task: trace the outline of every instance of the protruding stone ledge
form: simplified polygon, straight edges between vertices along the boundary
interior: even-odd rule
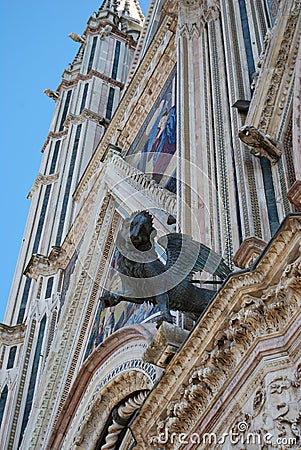
[[[3,323],[0,323],[0,344],[6,345],[10,346],[18,344],[23,342],[24,340],[26,329],[26,325],[24,324],[19,324],[12,326],[7,325]]]
[[[175,325],[171,324],[167,322],[163,322],[154,336],[151,342],[147,348],[143,356],[144,361],[158,366],[164,368],[168,365],[174,355],[189,335],[189,332]]]
[[[243,242],[234,256],[233,261],[236,266],[242,269],[246,268],[251,266],[266,247],[266,243],[262,240],[256,237],[247,237]]]

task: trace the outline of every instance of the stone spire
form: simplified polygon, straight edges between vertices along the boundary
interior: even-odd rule
[[[107,10],[111,11],[121,16],[125,16],[139,22],[139,23],[143,22],[144,18],[142,11],[139,4],[139,0],[103,0],[103,2],[99,9],[99,12]]]

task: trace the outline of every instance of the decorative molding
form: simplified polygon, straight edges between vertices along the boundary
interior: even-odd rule
[[[118,195],[117,190],[127,183],[135,189],[137,193],[142,192],[144,197],[151,201],[149,207],[153,207],[155,206],[166,211],[175,216],[176,216],[177,202],[176,195],[158,185],[155,181],[148,178],[144,173],[127,163],[122,157],[115,153],[112,157],[107,167],[107,183],[112,195]],[[114,171],[110,178],[110,179],[114,180],[113,186],[108,180],[108,176],[111,170]],[[119,175],[121,182],[117,184],[117,178],[115,174]]]
[[[64,130],[60,132],[49,132],[47,137],[42,147],[41,151],[43,154],[45,150],[50,141],[50,139],[63,139],[68,134],[68,130]]]
[[[11,346],[25,342],[24,341],[25,335],[27,327],[25,324],[20,324],[12,326],[7,325],[3,323],[0,323],[0,345]]]
[[[89,406],[88,410],[84,415],[84,420],[73,438],[73,442],[79,450],[92,450],[94,449],[104,427],[113,408],[125,398],[132,393],[140,390],[149,391],[153,386],[147,379],[143,373],[133,370],[134,371],[124,372],[112,380],[102,391]],[[65,449],[70,448],[70,444],[66,440],[60,448]],[[112,436],[106,436],[111,440]],[[113,448],[109,446],[107,447],[101,447],[104,448]],[[47,450],[51,450],[47,446]]]
[[[118,81],[106,75],[95,70],[91,70],[88,74],[85,75],[77,73],[75,77],[73,79],[69,80],[63,79],[59,86],[57,90],[59,92],[64,88],[68,88],[76,86],[78,83],[78,81],[87,81],[95,77],[100,79],[103,80],[109,84],[119,88],[121,91],[124,87],[124,83]]]
[[[101,446],[101,450],[115,450],[117,442],[121,432],[124,430],[127,424],[133,415],[141,406],[145,400],[149,392],[148,390],[144,390],[139,392],[138,394],[132,396],[122,403],[114,412],[116,411],[111,423],[108,428],[108,433],[105,438],[105,444]]]
[[[73,382],[71,389],[58,419],[47,442],[47,449],[60,448],[70,448],[70,442],[82,441],[86,433],[88,438],[87,425],[92,420],[97,422],[96,433],[100,434],[113,407],[129,395],[138,390],[151,389],[157,377],[157,372],[154,367],[138,358],[142,354],[154,334],[155,325],[136,325],[123,328],[110,336],[96,348],[85,361]],[[137,358],[128,359],[128,355],[137,355]],[[104,400],[97,407],[97,402],[101,399]],[[82,447],[86,450],[90,447]],[[63,446],[62,439],[65,443]]]
[[[40,185],[48,185],[53,183],[58,180],[59,176],[59,173],[52,174],[48,175],[44,175],[40,173],[39,173],[30,191],[27,196],[28,199],[32,199],[33,196],[35,191],[37,190]]]

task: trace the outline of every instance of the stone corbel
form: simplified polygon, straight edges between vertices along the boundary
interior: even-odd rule
[[[254,156],[259,157],[264,157],[268,158],[271,162],[273,164],[277,163],[280,158],[282,154],[281,146],[280,142],[255,127],[251,125],[244,125],[239,131],[239,137],[243,143],[251,147],[251,152]]]
[[[36,280],[38,279],[39,275],[46,276],[51,276],[57,273],[60,268],[64,270],[68,262],[66,251],[61,247],[53,247],[48,257],[40,254],[33,254],[24,272],[24,275],[29,278]]]

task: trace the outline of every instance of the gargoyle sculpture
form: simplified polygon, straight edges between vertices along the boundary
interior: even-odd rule
[[[259,157],[263,156],[267,158],[274,164],[278,161],[281,156],[282,152],[280,148],[280,143],[275,139],[259,130],[255,127],[251,125],[244,125],[239,131],[239,136],[240,140],[252,148],[251,153],[255,156]]]
[[[231,271],[222,258],[208,247],[194,240],[190,236],[180,233],[171,233],[161,237],[157,242],[161,249],[161,258],[156,252],[154,239],[156,232],[153,226],[153,220],[151,214],[145,210],[125,220],[121,229],[118,234],[116,243],[118,248],[117,265],[117,270],[122,282],[121,292],[113,292],[105,291],[101,299],[105,308],[113,306],[122,301],[127,301],[141,304],[145,301],[149,301],[159,306],[161,313],[161,320],[172,321],[170,309],[191,313],[195,316],[199,316],[204,310],[215,294],[213,290],[197,287],[191,282],[193,274],[202,270],[217,276],[223,280],[229,275]],[[166,263],[162,261],[165,254]]]

